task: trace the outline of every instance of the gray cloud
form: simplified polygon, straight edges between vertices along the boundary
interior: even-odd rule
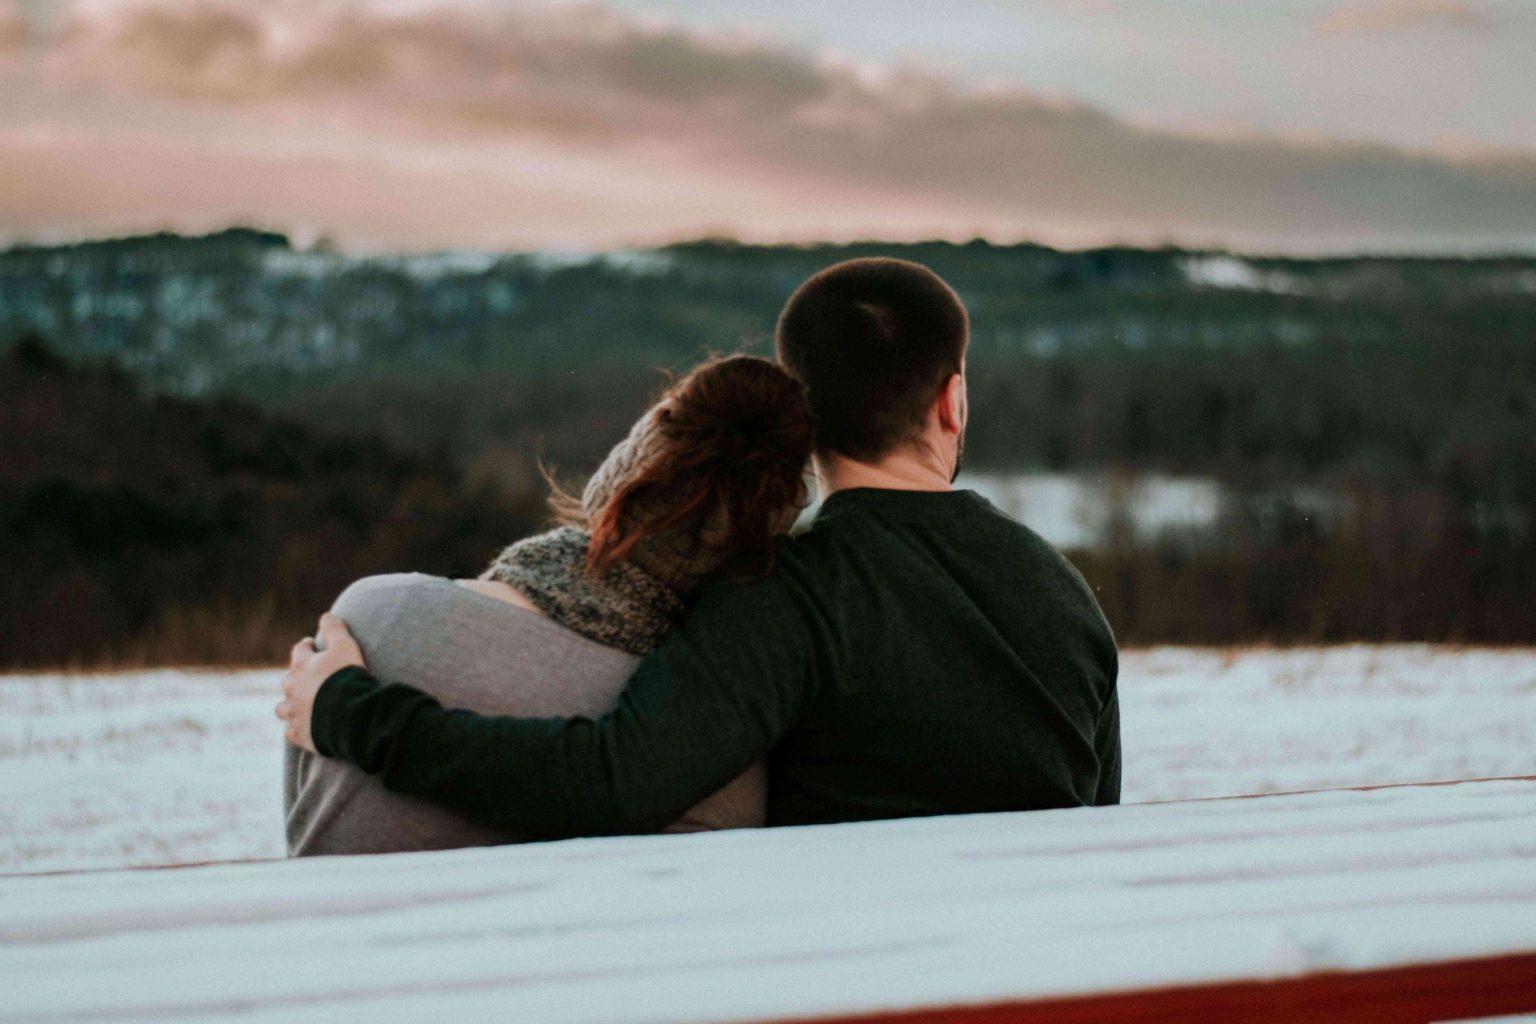
[[[540,164],[578,163],[594,191],[587,215],[606,218],[612,240],[719,228],[763,237],[985,232],[1066,242],[1183,240],[1275,248],[1520,246],[1536,244],[1536,157],[1456,160],[1383,146],[1251,136],[1198,136],[1142,130],[1083,104],[1049,101],[1017,89],[976,90],[928,73],[832,62],[762,40],[640,22],[599,7],[390,6],[218,0],[198,4],[129,2],[83,9],[34,42],[51,85],[86,94],[169,103],[154,145],[175,154],[177,110],[203,118],[181,136],[188,151],[170,164],[226,177],[230,215],[259,208],[272,218],[311,217],[343,238],[377,236],[380,225],[398,223],[403,242],[422,219],[423,245],[466,241],[458,217],[402,217],[400,206],[326,201],[307,186],[285,195],[283,167],[304,167],[311,180],[394,182],[402,189],[439,189],[423,207],[440,208],[442,184],[456,182],[483,226],[489,200],[511,225],[574,187],[558,169],[540,180]],[[68,159],[34,132],[25,144],[0,142],[0,224],[46,224],[50,203],[63,220],[88,206],[97,222],[112,215],[109,198],[57,196],[15,182]],[[259,149],[262,178],[214,170],[256,164],[249,147],[265,126],[286,140],[293,156]],[[210,129],[226,117],[244,133],[246,149],[209,147],[235,129]],[[337,122],[360,141],[340,157],[327,157]],[[209,216],[218,216],[219,183],[199,182],[195,191]],[[153,190],[139,188],[130,207],[141,220],[154,208]],[[563,234],[601,241],[604,221]],[[176,222],[176,189],[166,189],[163,218]],[[69,129],[70,110],[54,108],[52,129]],[[505,235],[508,243],[540,243],[547,235]],[[521,160],[517,187],[499,162]],[[397,152],[433,166],[401,169]],[[1393,9],[1464,6],[1397,2]],[[519,194],[544,205],[519,210]],[[581,202],[560,207],[581,218]]]

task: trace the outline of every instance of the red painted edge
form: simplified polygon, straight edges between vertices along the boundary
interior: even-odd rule
[[[1352,972],[1327,972],[1286,979],[1241,981],[1050,999],[864,1013],[811,1018],[792,1018],[799,1024],[1190,1024],[1294,1024],[1423,1024],[1536,1011],[1536,951],[1518,954]]]

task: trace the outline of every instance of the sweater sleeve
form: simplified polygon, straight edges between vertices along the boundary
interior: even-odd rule
[[[778,577],[749,585],[724,584],[709,588],[656,652],[642,662],[613,710],[598,718],[531,719],[447,709],[430,696],[404,684],[380,682],[361,669],[344,669],[325,681],[314,704],[312,730],[318,751],[377,775],[389,790],[426,797],[484,823],[548,837],[657,831],[755,762],[793,725],[812,696],[817,677],[810,624]]]
[[[1110,661],[1107,675],[1109,686],[1107,697],[1101,709],[1095,733],[1095,751],[1099,766],[1099,779],[1094,802],[1095,806],[1120,804],[1122,779],[1120,710],[1118,695],[1118,651],[1110,641]]]
[[[1096,806],[1120,804],[1121,790],[1121,743],[1118,693],[1117,689],[1111,695],[1099,721],[1095,743],[1099,766],[1099,779],[1094,802]]]

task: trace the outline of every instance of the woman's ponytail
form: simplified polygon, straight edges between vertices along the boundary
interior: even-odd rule
[[[814,421],[803,385],[773,361],[739,354],[702,363],[671,386],[654,410],[654,433],[640,461],[598,509],[589,509],[589,568],[600,574],[650,540],[664,534],[720,555],[722,562],[738,570],[765,573],[773,568],[774,540],[808,501],[805,474],[814,443]]]

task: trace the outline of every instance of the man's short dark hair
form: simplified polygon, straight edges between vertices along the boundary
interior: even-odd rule
[[[920,433],[932,404],[946,380],[961,369],[968,339],[968,316],[958,296],[936,273],[918,264],[891,258],[861,258],[832,265],[811,277],[792,294],[777,323],[777,348],[780,362],[807,385],[810,402],[818,421],[816,448],[866,462],[874,462]]]

